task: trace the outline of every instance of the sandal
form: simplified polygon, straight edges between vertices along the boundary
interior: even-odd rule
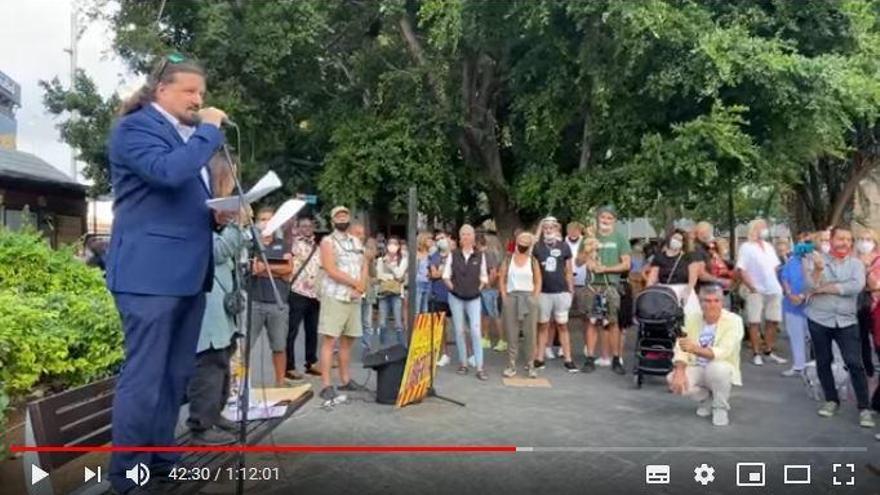
[[[465,375],[468,374],[468,367],[464,366],[460,366],[457,371],[457,374],[461,375]]]

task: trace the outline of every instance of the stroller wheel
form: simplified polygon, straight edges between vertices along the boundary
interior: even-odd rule
[[[638,371],[634,373],[633,378],[634,385],[636,389],[640,389],[642,387],[643,379],[643,375],[639,372]]]

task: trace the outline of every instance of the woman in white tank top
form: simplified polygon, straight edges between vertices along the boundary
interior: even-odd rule
[[[541,290],[541,273],[536,260],[531,254],[531,248],[534,241],[533,235],[525,231],[516,237],[516,251],[505,259],[500,271],[500,287],[502,299],[502,320],[508,343],[508,366],[502,374],[506,377],[516,376],[516,367],[519,351],[519,335],[521,331],[525,338],[525,362],[529,377],[536,378],[537,374],[532,361],[535,346],[538,311],[538,296]]]

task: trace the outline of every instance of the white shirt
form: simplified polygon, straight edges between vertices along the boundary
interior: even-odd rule
[[[196,130],[196,127],[192,126],[188,126],[180,122],[181,121],[168,112],[158,104],[152,101],[151,105],[170,122],[184,142],[186,144]],[[210,189],[210,176],[207,167],[203,166],[200,171],[201,177],[209,191]]]
[[[780,261],[772,245],[762,241],[749,241],[740,246],[736,267],[749,275],[757,293],[768,295],[781,295],[783,291],[777,277],[776,268],[780,265]]]
[[[484,285],[488,284],[488,274],[486,260],[485,256],[482,256],[481,260],[480,275],[480,282]],[[445,280],[451,280],[452,274],[452,261],[453,257],[451,255],[447,257],[444,268],[442,278]],[[462,250],[463,257],[466,263],[474,254],[480,255],[480,253],[473,249],[466,252]]]
[[[520,266],[516,264],[513,257],[511,257],[508,268],[507,279],[507,293],[518,292],[534,292],[534,277],[531,257],[527,257],[525,265]]]
[[[583,237],[578,238],[575,242],[572,242],[567,235],[565,241],[571,250],[572,256],[570,260],[575,286],[586,286],[586,281],[587,269],[586,264],[578,267],[576,261],[582,242],[583,244]]]

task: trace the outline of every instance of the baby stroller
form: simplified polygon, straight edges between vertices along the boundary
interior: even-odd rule
[[[636,388],[641,388],[644,375],[664,376],[672,371],[674,350],[676,339],[682,334],[681,330],[684,320],[684,313],[675,290],[665,286],[656,285],[647,288],[638,295],[635,301],[635,319],[638,329],[638,333],[635,351],[634,381]]]

